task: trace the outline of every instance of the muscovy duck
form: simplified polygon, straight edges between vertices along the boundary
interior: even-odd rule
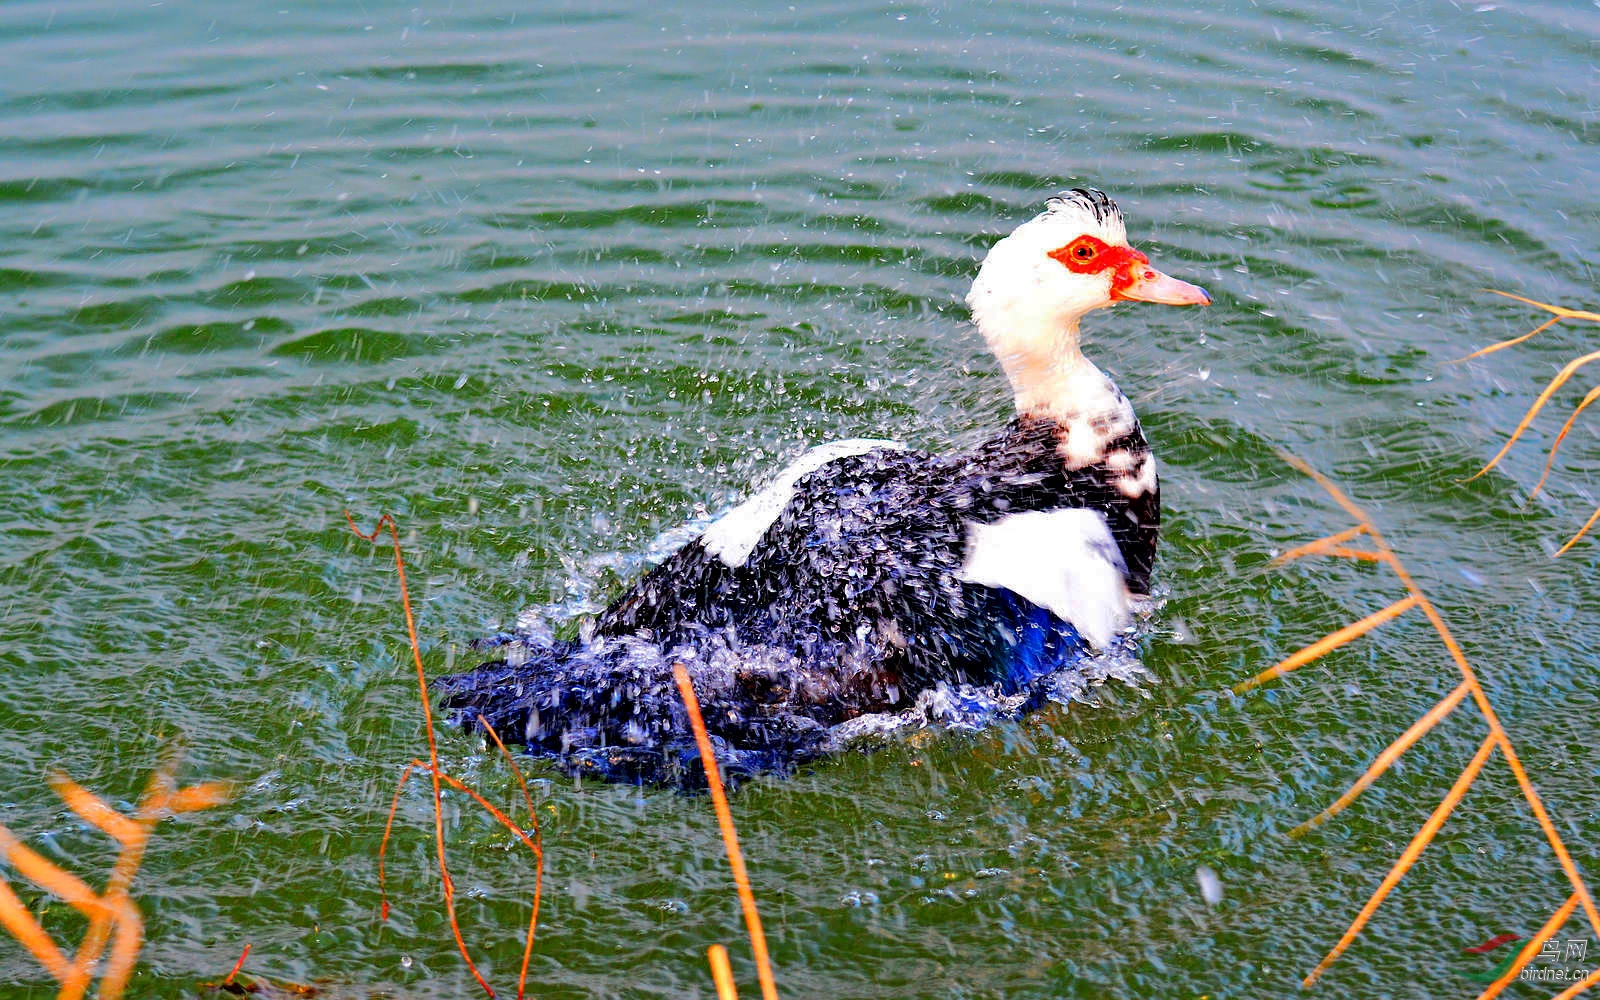
[[[469,726],[481,715],[502,735],[574,772],[614,780],[690,784],[703,779],[671,665],[685,663],[695,684],[722,771],[734,777],[790,767],[839,747],[853,719],[903,709],[967,684],[1024,696],[1043,679],[1076,668],[1128,627],[1130,599],[1148,592],[1161,515],[1155,461],[1127,397],[1079,349],[1079,321],[1086,313],[1126,300],[1182,305],[1209,304],[1203,289],[1163,274],[1128,243],[1119,207],[1100,190],[1076,189],[1048,200],[1045,210],[991,247],[967,298],[973,320],[1004,368],[1015,393],[1017,418],[969,454],[935,456],[886,440],[854,439],[816,446],[650,571],[601,612],[581,639],[558,639],[535,621],[481,643],[500,658],[438,682],[446,707]]]

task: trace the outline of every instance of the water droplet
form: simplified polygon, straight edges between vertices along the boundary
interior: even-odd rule
[[[1208,906],[1216,906],[1223,899],[1223,890],[1219,875],[1211,867],[1202,865],[1196,869],[1196,876],[1202,897]]]

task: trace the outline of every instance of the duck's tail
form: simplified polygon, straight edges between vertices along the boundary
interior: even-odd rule
[[[773,697],[772,682],[793,671],[792,655],[763,647],[739,647],[713,637],[667,649],[634,635],[591,640],[560,640],[540,630],[495,637],[480,644],[501,654],[469,672],[441,678],[433,685],[456,722],[475,729],[481,716],[505,741],[521,743],[533,754],[554,759],[564,771],[613,781],[704,786],[704,770],[672,672],[673,663],[684,663],[695,684],[721,771],[734,781],[763,771],[784,771],[823,754],[828,729],[809,717],[784,710],[784,699]]]

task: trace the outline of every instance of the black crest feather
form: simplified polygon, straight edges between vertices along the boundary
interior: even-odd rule
[[[1097,222],[1104,223],[1110,220],[1122,221],[1122,214],[1114,201],[1102,191],[1091,188],[1074,188],[1067,192],[1050,198],[1047,202],[1047,210],[1052,211],[1070,206],[1075,206],[1094,216]]]

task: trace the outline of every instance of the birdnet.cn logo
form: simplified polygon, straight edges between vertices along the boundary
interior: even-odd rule
[[[1571,984],[1589,980],[1600,980],[1600,950],[1590,948],[1590,939],[1581,937],[1560,938],[1552,936],[1540,943],[1538,950],[1516,974],[1515,981],[1532,983]],[[1478,968],[1462,968],[1460,975],[1478,983],[1492,983],[1504,977],[1514,966],[1525,947],[1526,938],[1520,934],[1507,932],[1498,934],[1479,944],[1463,948],[1462,953],[1468,956],[1492,956],[1493,966],[1487,965],[1480,957]]]

